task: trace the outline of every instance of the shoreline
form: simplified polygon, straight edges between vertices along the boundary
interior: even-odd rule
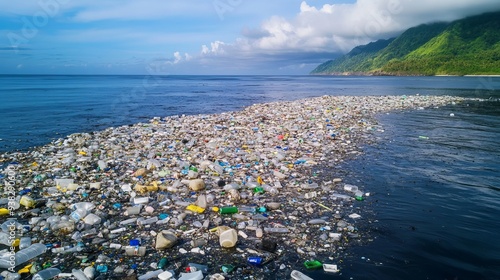
[[[400,74],[382,73],[360,72],[335,72],[333,73],[313,73],[308,75],[317,76],[352,76],[357,77],[355,76],[370,77],[500,77],[500,74],[466,74],[462,75],[446,74],[427,75],[421,74],[416,74],[412,75],[406,74]]]
[[[158,269],[148,265],[165,257],[169,260],[164,270],[174,270],[177,275],[195,261],[209,266],[209,275],[223,274],[222,265],[231,264],[237,269],[227,274],[235,280],[251,274],[263,275],[270,270],[283,278],[288,277],[293,269],[304,271],[303,261],[317,259],[324,263],[337,263],[336,255],[351,242],[358,242],[362,233],[355,231],[356,223],[363,220],[363,213],[355,213],[356,198],[371,199],[365,195],[371,190],[356,190],[340,178],[324,181],[321,173],[317,174],[314,167],[336,164],[359,153],[359,146],[377,126],[374,116],[379,113],[445,105],[466,99],[447,96],[324,96],[293,101],[256,104],[239,111],[210,115],[177,116],[153,119],[149,122],[111,128],[91,133],[77,133],[28,152],[2,153],[2,159],[17,162],[18,192],[29,190],[25,195],[33,200],[27,211],[24,206],[15,210],[16,216],[23,224],[34,221],[26,235],[34,238],[33,243],[53,244],[58,242],[68,246],[82,246],[82,252],[61,255],[48,251],[40,256],[44,260],[59,258],[58,265],[65,265],[64,273],[74,268],[83,270],[87,265],[69,259],[72,255],[98,257],[99,253],[115,257],[103,262],[114,275],[139,275]],[[72,204],[89,201],[94,206],[87,212],[103,219],[99,223],[91,224],[65,218],[51,223],[45,220],[51,216],[67,216],[73,213]],[[238,243],[231,249],[221,248],[218,237],[210,230],[223,225],[235,229],[238,235]],[[114,243],[124,247],[137,238],[146,251],[145,257],[129,256]],[[169,230],[177,237],[171,248],[156,250],[158,235],[162,230]],[[239,207],[239,214],[222,215],[211,209],[230,205]],[[264,265],[254,266],[247,264],[247,257],[259,257],[268,262]],[[125,212],[135,210],[134,205],[142,205],[138,214],[123,216]],[[146,262],[134,271],[129,271],[131,263]],[[194,240],[203,240],[205,245],[191,246]],[[185,209],[192,204],[205,210],[190,210]],[[62,178],[73,179],[71,183],[54,180]],[[79,238],[73,238],[77,231],[85,234]],[[153,223],[146,223],[150,218],[158,218]],[[128,224],[121,223],[130,219],[137,219]],[[119,257],[122,261],[114,262]]]

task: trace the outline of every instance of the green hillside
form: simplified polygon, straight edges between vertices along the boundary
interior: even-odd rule
[[[351,74],[382,75],[455,75],[478,74],[500,74],[500,11],[467,18],[450,23],[437,23],[417,26],[409,29],[395,39],[379,41],[355,48],[347,54],[337,59],[325,62],[312,71],[311,74]]]
[[[312,74],[323,73],[337,72],[341,73],[350,72],[365,72],[368,68],[365,64],[374,59],[378,52],[383,49],[387,47],[394,39],[390,39],[388,40],[380,40],[364,45],[356,47],[347,54],[337,59],[328,61],[320,65],[315,69],[313,70]]]

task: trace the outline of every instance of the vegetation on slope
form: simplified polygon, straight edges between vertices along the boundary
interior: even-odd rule
[[[409,29],[395,39],[383,40],[357,47],[347,54],[337,59],[323,63],[314,70],[311,74],[336,74],[349,73],[375,75],[455,75],[478,74],[500,74],[500,11],[467,18],[450,23],[437,23],[417,26]]]

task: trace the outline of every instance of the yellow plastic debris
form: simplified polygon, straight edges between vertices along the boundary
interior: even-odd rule
[[[30,208],[34,206],[35,204],[35,202],[31,197],[27,196],[22,196],[19,203],[24,206],[28,208]]]
[[[148,186],[142,185],[137,184],[134,188],[135,191],[142,193],[158,191],[158,189],[159,189],[156,181],[155,181],[152,183],[153,184]]]
[[[260,175],[259,177],[258,175],[257,182],[260,186],[261,185],[263,184],[263,181]]]
[[[30,270],[33,265],[34,264],[29,264],[27,265],[23,268],[18,271],[18,274],[29,273],[30,273]]]
[[[9,215],[10,213],[11,212],[7,209],[5,208],[0,208],[0,216]]]
[[[196,205],[190,204],[192,205],[187,206],[187,210],[195,212],[200,214],[204,212],[205,210],[205,209],[200,207]]]

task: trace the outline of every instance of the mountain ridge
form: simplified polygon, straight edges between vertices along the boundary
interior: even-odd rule
[[[448,23],[440,22],[420,25],[410,28],[397,37],[385,40],[379,40],[365,45],[357,46],[345,55],[321,64],[310,73],[314,75],[445,75],[500,75],[500,11],[479,15],[465,18]]]

